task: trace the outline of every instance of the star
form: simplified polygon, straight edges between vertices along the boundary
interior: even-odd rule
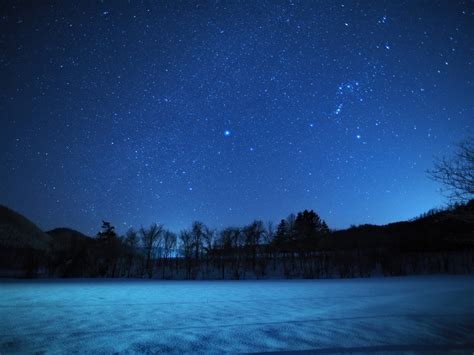
[[[202,7],[179,2],[165,8],[158,2],[131,2],[126,9],[113,1],[93,10],[81,2],[62,6],[52,4],[37,23],[27,24],[42,5],[28,6],[20,2],[2,9],[3,50],[0,68],[8,80],[0,81],[0,105],[3,115],[0,121],[0,193],[2,204],[16,206],[48,229],[77,220],[76,229],[87,231],[100,227],[92,214],[100,214],[120,226],[123,221],[137,226],[161,217],[166,227],[179,232],[178,217],[204,204],[209,209],[197,216],[211,226],[238,224],[261,214],[273,222],[302,207],[334,211],[329,223],[336,228],[367,221],[336,207],[350,199],[359,200],[346,183],[331,185],[330,181],[343,182],[357,176],[362,188],[375,194],[389,187],[370,183],[408,176],[401,189],[408,188],[423,195],[393,215],[389,207],[372,220],[378,223],[409,217],[442,201],[440,195],[424,187],[423,168],[430,168],[433,155],[472,131],[472,53],[466,1],[418,3],[410,0],[402,7],[375,1],[341,4],[301,2],[288,3],[258,2],[212,2],[212,16]],[[414,170],[372,169],[399,155],[400,162],[413,160],[414,152],[424,152]],[[302,185],[320,198],[315,204],[300,205],[307,200]],[[286,189],[278,179],[282,174],[286,181],[298,181],[298,188]],[[372,160],[361,177],[360,164]],[[277,192],[286,193],[279,205],[271,203],[280,197]],[[30,189],[20,189],[31,181],[39,182]],[[41,71],[29,69],[29,62],[35,62]],[[96,213],[83,214],[91,203]],[[230,204],[234,209],[230,219],[225,212]],[[259,204],[251,198],[259,191]],[[141,209],[133,218],[126,214]],[[60,199],[60,209],[53,201]]]

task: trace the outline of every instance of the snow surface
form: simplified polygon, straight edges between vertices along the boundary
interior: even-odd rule
[[[420,277],[338,280],[221,281],[132,281],[128,280],[32,281],[4,281],[0,283],[0,354],[41,352],[56,353],[107,353],[116,352],[135,353],[172,352],[176,353],[271,352],[333,353],[342,352],[377,353],[381,352],[442,353],[450,352],[472,354],[474,350],[474,276],[426,276]]]

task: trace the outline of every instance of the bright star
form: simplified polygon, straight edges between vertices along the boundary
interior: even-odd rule
[[[229,135],[230,137],[231,133],[229,130],[225,130],[224,132],[224,136],[228,137]]]

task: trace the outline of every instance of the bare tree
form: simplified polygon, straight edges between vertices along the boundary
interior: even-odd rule
[[[203,223],[198,221],[194,221],[191,228],[191,234],[193,241],[194,254],[194,258],[197,263],[200,259],[203,251],[203,241],[206,227]]]
[[[187,279],[191,278],[192,268],[192,260],[194,248],[193,237],[191,233],[187,230],[181,231],[179,236],[180,242],[181,253],[184,258],[186,273],[186,277]]]
[[[124,239],[124,244],[126,248],[127,270],[127,277],[130,277],[132,273],[132,269],[135,262],[136,257],[136,253],[138,249],[138,245],[139,241],[137,233],[133,228],[130,228],[126,233],[126,235]]]
[[[458,144],[454,156],[449,158],[438,158],[435,162],[434,168],[428,171],[429,176],[434,180],[439,182],[444,185],[445,191],[452,202],[466,202],[474,198],[474,139],[468,139]]]
[[[203,244],[203,249],[205,256],[206,265],[205,272],[205,277],[209,279],[211,257],[212,258],[214,258],[213,252],[213,248],[215,236],[215,231],[204,225]]]
[[[219,237],[216,241],[216,245],[215,249],[219,254],[220,267],[221,271],[222,279],[224,279],[226,275],[226,266],[228,261],[232,258],[232,254],[234,250],[233,235],[234,233],[232,228],[226,228],[219,233]]]
[[[175,252],[176,245],[177,241],[177,237],[175,233],[166,230],[163,235],[164,235],[163,240],[163,254],[162,259],[163,263],[162,268],[162,278],[165,278],[166,274],[165,275],[165,270],[169,263],[168,262],[171,257],[175,257],[177,256],[172,254]]]
[[[269,221],[268,220],[266,229],[264,231],[263,237],[263,241],[266,245],[270,245],[271,241],[272,242],[275,235],[275,230],[274,225],[272,221]]]
[[[144,250],[146,259],[145,264],[145,268],[149,278],[152,278],[153,271],[153,267],[152,260],[153,254],[158,246],[163,230],[163,225],[154,223],[148,229],[142,228],[140,229],[140,233],[142,240]]]
[[[256,269],[257,249],[261,242],[262,237],[265,232],[264,226],[262,221],[256,220],[249,225],[243,228],[242,231],[244,237],[246,256],[248,260],[246,261],[248,262],[250,261],[252,271],[255,273]]]

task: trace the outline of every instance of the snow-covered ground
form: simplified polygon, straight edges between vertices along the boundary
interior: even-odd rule
[[[361,353],[392,352],[455,352],[472,354],[474,350],[474,277],[458,276],[432,276],[426,277],[338,280],[224,281],[73,281],[3,281],[0,285],[0,354],[41,352],[66,353],[154,352],[197,353],[246,352],[287,352],[318,353],[357,352]]]

